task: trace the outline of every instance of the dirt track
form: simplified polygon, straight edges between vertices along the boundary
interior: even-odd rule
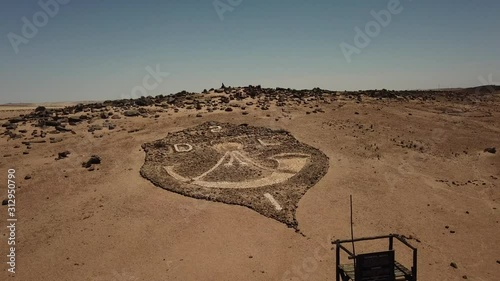
[[[334,253],[327,241],[349,237],[349,194],[354,198],[355,233],[356,237],[393,233],[398,233],[414,238],[409,241],[419,249],[419,280],[460,280],[465,275],[471,280],[500,280],[500,203],[500,155],[484,152],[487,147],[500,147],[500,100],[498,96],[488,101],[476,102],[383,99],[365,98],[361,101],[340,97],[327,103],[312,100],[306,105],[270,106],[266,111],[249,105],[245,110],[237,108],[230,112],[179,108],[177,113],[171,109],[146,117],[124,117],[111,121],[117,128],[88,131],[89,126],[104,124],[104,120],[79,123],[71,127],[74,133],[47,134],[47,143],[30,143],[31,150],[22,144],[36,127],[21,123],[15,130],[27,129],[26,138],[10,139],[6,136],[0,138],[1,156],[0,170],[5,177],[7,169],[15,168],[18,176],[17,207],[18,222],[17,273],[11,280],[334,280]],[[255,126],[290,132],[298,141],[319,150],[329,158],[329,170],[320,181],[308,190],[298,203],[296,218],[303,236],[284,224],[244,207],[186,197],[157,187],[139,175],[146,155],[140,145],[161,139],[172,133],[202,124],[208,121]],[[91,172],[81,166],[92,155],[99,155],[102,160]],[[408,252],[396,251],[397,259],[408,262]],[[14,117],[23,112],[0,112],[0,118]],[[58,153],[67,150],[72,152],[66,159],[56,160]],[[6,240],[2,238],[1,252],[6,253]],[[62,139],[50,144],[49,137]],[[7,235],[6,228],[2,228],[3,238]],[[458,265],[457,269],[450,266],[451,261]],[[0,209],[5,216],[6,205]]]

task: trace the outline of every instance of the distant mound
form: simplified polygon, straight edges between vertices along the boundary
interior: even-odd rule
[[[463,89],[462,91],[473,94],[489,94],[500,91],[500,85],[482,85],[484,86],[480,86],[468,88]]]

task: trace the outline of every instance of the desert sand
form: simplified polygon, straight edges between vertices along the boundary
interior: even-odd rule
[[[0,112],[4,133],[0,139],[0,174],[5,184],[8,169],[16,169],[16,274],[8,273],[4,261],[0,280],[152,280],[335,280],[333,240],[350,238],[349,195],[353,196],[354,234],[359,237],[397,233],[405,236],[418,250],[418,280],[490,280],[500,280],[500,155],[486,148],[500,147],[500,96],[498,92],[452,93],[337,93],[316,89],[303,96],[287,94],[287,90],[264,90],[259,88],[221,88],[204,94],[182,93],[171,99],[130,101],[89,106],[73,106],[63,110],[29,108],[4,106]],[[234,200],[228,203],[209,192],[169,190],[141,175],[146,156],[143,144],[152,143],[184,130],[201,126],[207,122],[248,126],[288,132],[298,142],[325,155],[326,171],[290,201],[291,224],[278,216],[274,203],[265,207],[266,197],[245,197],[248,203],[240,205]],[[259,169],[273,169],[272,160],[250,165],[257,173],[243,177],[255,179]],[[2,226],[1,260],[6,261],[8,229]],[[242,163],[256,155],[230,152],[233,161]],[[403,248],[396,248],[396,257],[404,263],[409,263],[409,253]],[[283,197],[275,196],[277,203],[287,196],[286,189],[293,186],[282,181]],[[7,225],[7,206],[1,206],[2,225]],[[355,250],[384,249],[385,245],[370,245]],[[100,161],[81,167],[95,154]],[[184,170],[177,168],[176,173],[188,175],[191,169],[185,165]],[[6,185],[2,184],[0,199],[7,199]],[[224,150],[214,153],[207,163],[224,154]],[[232,145],[232,152],[240,148]]]

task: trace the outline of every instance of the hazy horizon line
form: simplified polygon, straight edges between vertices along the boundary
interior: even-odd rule
[[[370,91],[380,90],[395,91],[436,91],[457,90],[472,89],[482,87],[500,87],[500,85],[492,84],[490,85],[479,85],[468,87],[451,87],[416,89],[404,89],[372,88],[353,90],[332,90],[324,88],[319,89],[334,92],[347,92]],[[0,106],[15,105],[45,104],[75,103],[95,103],[107,101],[137,99],[138,98],[119,98],[113,99],[91,100],[81,100],[47,101],[39,101],[41,102],[32,101],[14,102],[0,103]],[[226,88],[243,88],[251,86],[255,87],[260,86],[265,89],[275,89],[279,88],[284,89],[288,89],[300,91],[307,90],[312,90],[316,88],[292,89],[293,88],[279,86],[275,87],[263,87],[259,85],[235,86],[225,85]],[[162,95],[166,96],[170,95],[174,95],[181,92],[185,91],[189,93],[203,93],[203,90],[198,92],[192,92],[185,90],[174,93],[164,94],[150,94],[145,97],[150,96],[154,97]],[[222,88],[214,88],[208,89],[220,89]]]

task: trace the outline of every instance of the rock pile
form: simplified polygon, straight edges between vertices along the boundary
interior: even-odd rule
[[[462,90],[456,90],[438,91],[434,90],[418,91],[409,91],[373,90],[342,92],[333,91],[316,88],[309,90],[296,90],[288,88],[264,88],[260,86],[232,87],[223,85],[218,89],[203,90],[203,93],[194,93],[183,91],[175,94],[141,97],[137,99],[110,100],[98,103],[80,104],[63,108],[50,109],[40,106],[29,114],[19,116],[8,120],[1,125],[5,130],[3,135],[11,139],[18,139],[26,137],[27,131],[21,126],[30,125],[38,128],[31,133],[33,138],[45,138],[46,134],[75,133],[72,127],[77,126],[85,122],[89,124],[96,120],[122,119],[121,115],[128,118],[159,118],[159,112],[167,112],[176,113],[182,110],[190,110],[211,112],[220,111],[230,112],[235,111],[244,115],[248,114],[250,110],[268,110],[274,107],[284,107],[289,106],[310,108],[309,113],[323,113],[322,104],[330,104],[338,100],[351,100],[357,103],[363,103],[366,99],[387,100],[394,100],[400,102],[421,101],[454,101],[458,102],[481,101],[489,99],[496,94],[488,91]],[[88,130],[92,133],[101,129],[100,125],[91,125]],[[108,129],[113,130],[115,125],[105,125]],[[203,116],[203,112],[197,112],[196,116]]]

